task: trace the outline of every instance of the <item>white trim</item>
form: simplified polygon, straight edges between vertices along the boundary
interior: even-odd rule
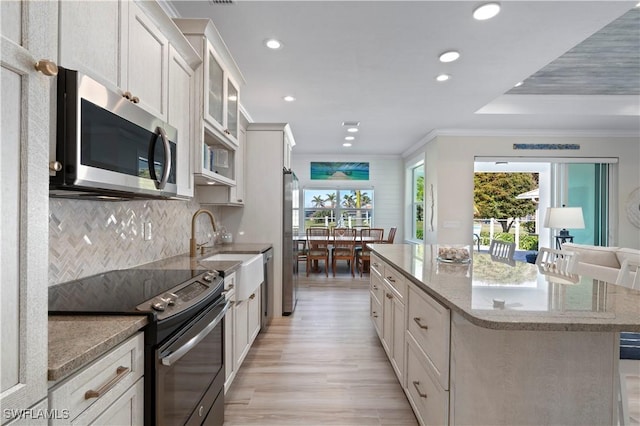
[[[427,135],[411,146],[400,155],[406,159],[414,155],[434,139],[440,136],[492,137],[531,137],[560,138],[635,138],[639,137],[638,132],[625,130],[616,131],[608,130],[547,130],[525,129],[460,129],[453,128],[449,129],[438,129],[430,131]]]
[[[180,17],[180,15],[172,2],[165,0],[157,0],[158,5],[162,8],[169,17],[174,18]]]
[[[507,156],[501,157],[490,157],[474,156],[474,162],[512,162],[516,163],[520,162],[525,163],[543,162],[544,163],[599,163],[616,164],[619,162],[619,158],[599,157],[542,157]]]

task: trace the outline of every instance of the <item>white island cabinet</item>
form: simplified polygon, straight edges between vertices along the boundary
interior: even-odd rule
[[[57,19],[58,2],[0,1],[0,14],[2,18],[1,35],[1,127],[2,153],[0,157],[0,180],[2,184],[2,218],[0,222],[1,248],[0,338],[2,349],[0,360],[0,424],[46,424],[47,394],[47,347],[48,223],[48,153],[51,131],[51,91],[55,84],[54,76],[57,45]]]
[[[399,379],[420,424],[454,425],[481,424],[486,425],[545,424],[579,425],[592,424],[617,424],[617,380],[619,331],[640,331],[640,292],[600,281],[587,276],[578,276],[569,284],[539,270],[533,265],[519,261],[514,265],[493,261],[487,253],[474,253],[472,263],[454,264],[438,261],[436,245],[376,244],[373,248],[370,291],[372,320],[396,373],[402,370],[397,349],[404,339],[404,373]],[[404,334],[399,326],[402,301],[406,312]],[[401,288],[393,282],[407,282],[404,297]]]

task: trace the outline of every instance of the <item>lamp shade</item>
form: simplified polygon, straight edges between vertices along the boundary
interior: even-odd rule
[[[585,226],[582,209],[581,207],[549,207],[547,209],[544,223],[544,227],[549,228],[557,228],[584,229]]]

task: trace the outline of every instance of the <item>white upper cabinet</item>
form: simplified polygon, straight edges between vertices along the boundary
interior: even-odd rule
[[[194,165],[195,183],[202,186],[214,184],[235,187],[239,178],[237,174],[242,172],[242,155],[239,138],[240,102],[240,86],[244,81],[224,42],[209,19],[175,19],[174,21],[187,38],[195,50],[203,56],[203,70],[195,74],[195,100],[200,109],[197,115],[200,123],[196,128],[196,142],[194,146]],[[205,203],[226,204],[241,204],[241,197],[235,196],[231,197],[231,193],[225,189],[225,191],[212,191],[223,196],[226,201],[221,201],[217,195],[215,201],[205,200]],[[198,193],[212,192],[205,190]]]
[[[157,117],[167,120],[167,113],[169,50],[169,43],[167,38],[135,2],[129,2],[128,31],[126,49],[127,54],[126,73],[126,78],[123,82],[122,89],[131,93],[133,97],[139,99],[139,105]]]
[[[204,103],[203,108],[205,121],[219,131],[220,131],[236,145],[238,141],[239,88],[231,76],[230,71],[224,66],[224,62],[211,43],[208,39],[206,42],[206,58],[205,62],[203,83]]]
[[[128,93],[130,97],[144,109],[163,120],[167,119],[168,39],[134,1],[61,1],[60,6],[60,37],[59,62],[61,66],[85,73],[122,94]]]
[[[59,1],[60,40],[58,61],[60,65],[67,68],[81,71],[104,84],[115,89],[123,87],[123,82],[121,71],[127,58],[123,52],[123,45],[120,41],[121,30],[128,26],[128,12],[129,2],[109,1],[98,1],[92,2],[82,0],[78,1]]]
[[[195,71],[203,63],[200,54],[194,50],[183,34],[155,1],[143,1],[139,2],[127,0],[107,1],[66,0],[60,2],[59,18],[60,22],[58,60],[61,66],[83,72],[116,92],[121,94],[155,116],[167,122],[178,130],[177,177],[178,195],[184,197],[193,197],[193,169],[194,105],[191,101]]]
[[[174,47],[170,45],[169,54],[169,89],[168,122],[178,130],[177,163],[181,166],[178,170],[177,183],[178,196],[193,197],[194,191],[192,163],[193,127],[194,104],[192,100],[194,71],[188,64],[176,51]]]

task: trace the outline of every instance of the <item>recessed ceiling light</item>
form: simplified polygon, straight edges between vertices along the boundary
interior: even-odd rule
[[[280,49],[282,47],[282,43],[279,41],[275,39],[269,39],[264,42],[266,47],[267,47],[274,50]]]
[[[441,74],[437,76],[436,79],[438,82],[442,82],[446,81],[450,79],[450,76],[447,74]]]
[[[354,140],[356,138],[353,136],[347,136],[346,135],[345,140],[350,141]]]
[[[492,18],[496,16],[500,11],[500,4],[496,2],[492,2],[490,3],[486,3],[476,8],[473,12],[473,17],[477,20],[487,20]]]
[[[523,85],[523,82],[521,81],[517,83],[513,86],[515,87],[519,87]]]
[[[209,181],[208,180],[207,185],[215,185],[215,182],[211,181]]]
[[[287,102],[292,102],[296,100],[296,98],[292,96],[288,95],[286,96],[284,96],[283,99]]]
[[[456,60],[460,57],[460,53],[458,51],[452,50],[450,51],[446,51],[439,55],[439,59],[440,61],[445,63],[452,62]]]
[[[342,146],[346,147],[350,147],[353,145],[350,143],[346,142],[342,144],[344,145]]]
[[[358,132],[359,130],[359,129],[355,127],[351,127],[347,129],[347,132],[354,133]]]
[[[237,96],[233,95],[229,96],[228,95],[228,100],[233,101],[237,101],[238,97],[237,99]]]

